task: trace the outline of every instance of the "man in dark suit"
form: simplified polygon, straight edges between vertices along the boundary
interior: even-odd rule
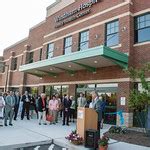
[[[68,95],[64,95],[63,104],[64,108],[63,109],[63,124],[64,126],[66,121],[66,125],[70,126],[69,125],[69,119],[70,113],[70,109],[72,102],[69,98]]]
[[[18,111],[20,102],[20,97],[21,99],[19,92],[16,91],[14,94],[15,100],[14,113],[14,120],[18,119],[17,118]]]
[[[29,115],[30,102],[31,98],[28,93],[28,91],[25,91],[25,93],[22,97],[21,100],[23,103],[23,107],[21,115],[21,120],[25,119],[24,118],[25,111],[26,111],[27,119],[28,120],[30,120]]]
[[[102,118],[102,114],[101,103],[102,102],[99,98],[99,96],[97,92],[98,91],[94,91],[90,94],[92,94],[92,108],[97,112],[98,116],[98,120],[97,127],[98,131],[100,131],[101,122]]]

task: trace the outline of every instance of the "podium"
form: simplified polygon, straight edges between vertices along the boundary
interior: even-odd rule
[[[85,131],[91,129],[97,130],[98,117],[97,113],[94,109],[90,108],[78,107],[77,116],[77,132],[85,141]]]

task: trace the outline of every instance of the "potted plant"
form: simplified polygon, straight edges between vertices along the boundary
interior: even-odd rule
[[[99,147],[99,150],[107,150],[108,146],[108,144],[109,138],[105,135],[104,135],[99,139],[98,143]]]
[[[83,139],[80,135],[75,132],[77,131],[73,131],[65,138],[67,139],[72,143],[76,145],[82,145],[83,143]]]

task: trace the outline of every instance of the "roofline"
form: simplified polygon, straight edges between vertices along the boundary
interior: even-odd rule
[[[40,22],[35,25],[29,29],[29,31],[35,28],[36,28],[41,25],[45,23],[47,21],[45,20],[44,20]]]
[[[56,0],[56,1],[47,7],[46,10],[47,10],[55,6],[63,0]]]
[[[27,37],[23,39],[19,41],[18,41],[10,46],[4,49],[4,51],[8,50],[8,49],[12,48],[17,45],[29,39],[27,38],[29,37]]]

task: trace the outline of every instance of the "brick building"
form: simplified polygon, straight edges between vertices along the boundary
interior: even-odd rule
[[[85,93],[86,97],[89,98],[89,93],[95,89],[104,96],[108,103],[108,112],[115,112],[121,110],[123,110],[126,126],[133,126],[133,114],[129,111],[128,104],[128,97],[132,84],[129,77],[123,70],[129,66],[139,67],[144,63],[150,61],[150,1],[146,0],[112,0],[110,3],[110,0],[58,0],[47,8],[47,14],[45,20],[30,29],[28,37],[5,49],[3,55],[0,59],[2,64],[0,78],[0,91],[13,90],[18,90],[22,93],[25,89],[33,93],[45,92],[49,95],[54,93],[58,93],[61,95],[67,93],[76,97],[81,92]],[[113,115],[110,118],[110,122],[116,124],[120,124],[119,116]]]

